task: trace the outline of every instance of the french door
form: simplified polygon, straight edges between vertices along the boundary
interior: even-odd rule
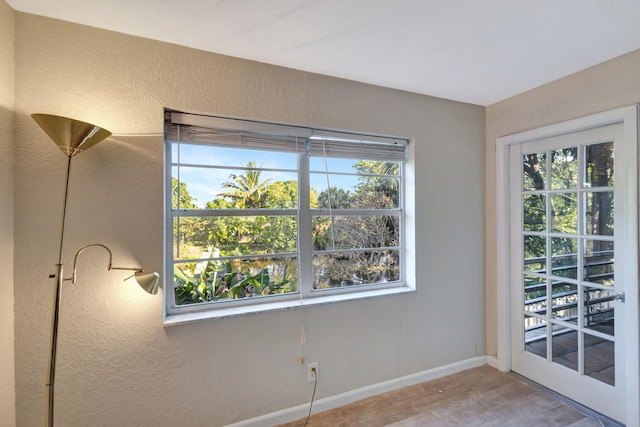
[[[510,356],[512,370],[620,422],[636,425],[636,410],[627,406],[636,400],[638,384],[638,333],[637,175],[636,147],[625,138],[625,124],[619,122],[512,143],[508,149],[508,283],[510,298]]]

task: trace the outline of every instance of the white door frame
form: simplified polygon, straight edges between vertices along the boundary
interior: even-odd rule
[[[511,345],[509,263],[510,257],[509,236],[509,149],[511,145],[580,131],[622,122],[624,129],[624,146],[628,148],[624,153],[626,159],[636,159],[628,162],[623,179],[627,182],[628,188],[636,190],[625,194],[626,204],[630,209],[628,217],[633,219],[627,225],[630,235],[637,236],[625,248],[619,248],[638,255],[638,193],[640,178],[638,174],[638,103],[634,105],[620,108],[519,133],[498,138],[496,142],[496,221],[497,263],[497,368],[505,372],[511,371]],[[636,309],[627,311],[633,312],[632,318],[625,324],[625,341],[636,345],[626,345],[625,364],[624,368],[626,373],[626,425],[640,427],[640,329],[638,313],[640,306],[638,287],[639,271],[622,271],[621,276],[636,283],[635,289],[628,289],[625,295],[625,304]]]

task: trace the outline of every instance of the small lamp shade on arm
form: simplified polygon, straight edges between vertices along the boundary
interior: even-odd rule
[[[158,293],[159,274],[156,272],[147,273],[141,270],[137,272],[132,276],[128,277],[124,282],[129,282],[134,281],[143,289],[150,294],[154,295]]]

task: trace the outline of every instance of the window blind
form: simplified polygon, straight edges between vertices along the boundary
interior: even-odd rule
[[[165,132],[167,140],[177,142],[212,144],[241,148],[296,152],[306,152],[313,156],[347,158],[369,160],[402,161],[406,160],[408,139],[309,128],[298,126],[281,125],[261,122],[168,111],[166,115]]]

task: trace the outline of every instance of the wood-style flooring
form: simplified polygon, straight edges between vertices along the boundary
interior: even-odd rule
[[[456,374],[372,397],[332,410],[312,415],[307,427],[387,426],[400,427],[448,427],[471,426],[494,427],[598,427],[614,425],[604,419],[600,421],[551,396],[537,387],[533,387],[516,375],[503,373],[487,365]],[[284,424],[279,427],[303,427],[307,419],[303,419]]]

